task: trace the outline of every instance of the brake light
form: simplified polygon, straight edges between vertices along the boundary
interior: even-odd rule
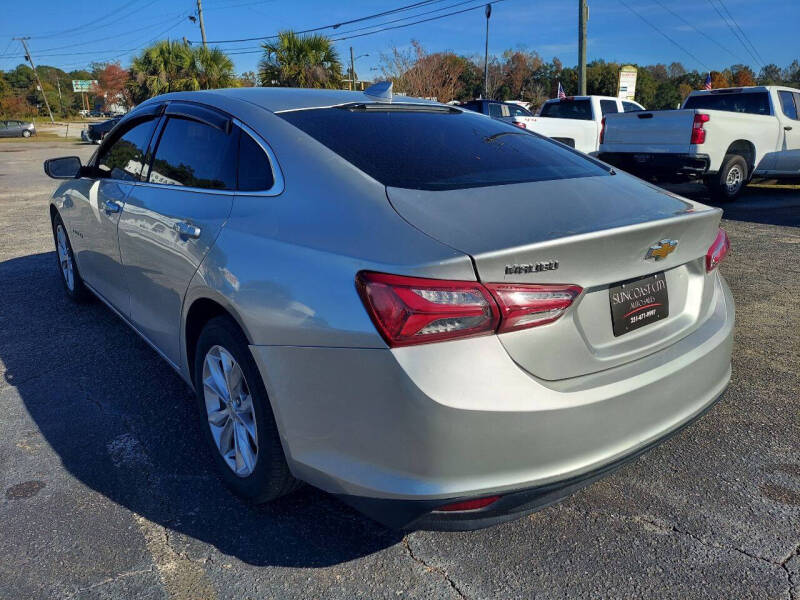
[[[730,242],[726,232],[724,229],[720,228],[715,240],[706,253],[706,269],[708,273],[715,269],[726,256],[730,248]]]
[[[357,288],[366,308],[379,332],[390,347],[405,346],[496,333],[504,333],[551,323],[561,317],[583,289],[576,285],[482,284],[478,282],[429,279],[360,271],[356,279]]]
[[[500,307],[501,321],[497,333],[504,333],[546,324],[554,321],[561,317],[574,300],[582,291],[581,287],[567,285],[486,284]]]
[[[379,331],[390,346],[404,346],[491,333],[496,330],[499,319],[499,311],[487,290],[478,282],[436,280],[367,272],[360,272],[357,277],[357,285],[363,301]]]
[[[465,511],[483,508],[492,504],[501,498],[501,496],[497,495],[482,498],[456,502],[438,507],[436,511]]]
[[[694,145],[704,144],[706,137],[706,132],[703,127],[705,123],[710,120],[710,115],[706,114],[695,114],[693,124],[690,143]]]
[[[518,121],[514,121],[513,124],[520,128],[525,129],[527,129],[526,123]]]
[[[604,139],[606,124],[606,117],[604,116],[601,121],[601,128],[599,138],[599,142],[601,145],[604,141]]]

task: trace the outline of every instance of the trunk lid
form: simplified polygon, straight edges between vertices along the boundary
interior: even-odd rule
[[[665,110],[610,114],[606,116],[606,125],[602,150],[606,150],[606,146],[633,145],[638,146],[652,146],[654,150],[659,147],[674,146],[690,146],[691,132],[696,110]],[[615,151],[624,151],[621,147]]]
[[[423,232],[472,257],[480,281],[491,283],[575,284],[584,290],[562,318],[551,324],[499,335],[504,347],[521,367],[545,381],[569,378],[617,366],[659,350],[691,332],[705,320],[712,305],[714,288],[712,277],[705,275],[704,256],[717,234],[721,211],[681,198],[623,174],[613,176],[578,178],[490,187],[443,191],[429,191],[387,188],[388,197],[399,214]],[[663,272],[669,298],[669,315],[664,319],[619,336],[613,334],[609,289],[620,282]],[[663,260],[644,259],[649,247],[663,239],[678,240],[677,248]],[[536,264],[549,265],[551,269],[536,271]]]

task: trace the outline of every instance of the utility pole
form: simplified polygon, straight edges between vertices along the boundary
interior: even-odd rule
[[[488,98],[488,48],[489,26],[489,21],[491,14],[492,10],[492,6],[490,2],[485,8],[486,24],[485,55],[484,74],[484,98]]]
[[[351,86],[351,90],[354,91],[356,90],[356,80],[354,68],[354,55],[353,48],[351,45],[349,49],[350,51],[350,58]]]
[[[56,73],[56,75],[57,87],[59,96],[59,100],[60,110],[63,118],[64,114],[65,115],[62,95],[61,92],[60,83],[60,79]]]
[[[31,38],[27,37],[22,37],[18,38],[12,38],[21,42],[25,51],[25,57],[30,64],[37,81],[40,90],[41,90],[44,101],[48,111],[51,123],[54,123],[54,119],[43,87],[29,50],[26,41]]]
[[[200,27],[203,47],[207,49],[207,42],[203,16],[201,0],[197,0],[197,6],[198,16]]]
[[[578,41],[579,51],[579,66],[578,71],[579,95],[585,96],[587,94],[586,73],[586,56],[587,36],[588,8],[587,0],[579,0],[579,37]]]

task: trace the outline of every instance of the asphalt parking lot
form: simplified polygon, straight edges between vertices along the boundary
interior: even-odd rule
[[[512,523],[469,533],[399,532],[386,530],[321,492],[306,488],[272,505],[255,509],[240,503],[220,486],[202,446],[199,425],[187,387],[145,343],[99,302],[79,307],[65,300],[58,277],[46,201],[55,184],[41,173],[44,157],[75,154],[87,159],[95,148],[65,141],[0,143],[0,591],[0,599],[99,598],[241,599],[254,598],[769,598],[800,600],[800,189],[752,188],[735,204],[723,206],[733,250],[722,267],[738,305],[732,381],[720,402],[697,423],[620,471],[559,504]],[[699,188],[688,186],[678,189],[703,201]]]

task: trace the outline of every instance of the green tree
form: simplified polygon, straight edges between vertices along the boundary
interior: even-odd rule
[[[174,41],[161,41],[147,48],[137,57],[132,60],[130,71],[132,80],[130,84],[130,89],[133,102],[137,104],[151,97],[164,93],[199,89],[196,80],[193,70],[194,62],[191,49],[187,45]]]
[[[267,86],[320,88],[334,89],[341,87],[343,78],[341,65],[338,54],[329,38],[322,35],[300,36],[291,31],[279,32],[277,39],[263,44],[264,54],[259,64],[259,73],[262,85]]]
[[[216,89],[230,87],[238,87],[238,80],[235,75],[233,62],[225,53],[218,48],[212,48],[208,49],[200,47],[192,52],[193,59],[192,70],[199,89]]]

